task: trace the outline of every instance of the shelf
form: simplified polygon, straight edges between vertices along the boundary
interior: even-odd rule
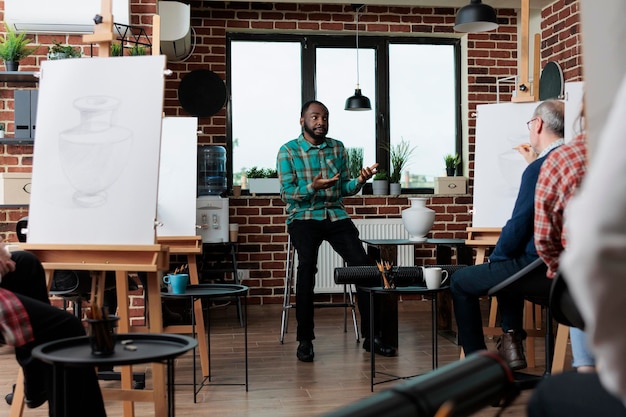
[[[0,145],[33,145],[34,143],[34,138],[23,138],[17,139],[9,137],[4,137],[6,138],[0,138]]]
[[[30,83],[36,83],[39,81],[37,75],[36,77],[37,72],[15,71],[0,71],[0,81],[5,82]]]

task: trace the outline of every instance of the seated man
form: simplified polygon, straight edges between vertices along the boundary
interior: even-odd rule
[[[58,339],[85,335],[84,328],[80,320],[71,314],[50,305],[47,290],[44,271],[40,262],[30,253],[21,251],[9,253],[0,241],[0,329],[5,343],[15,347],[15,355],[24,372],[24,388],[27,407],[32,408],[39,407],[48,399],[50,410],[54,410],[52,392],[52,367],[33,358],[30,353],[35,346]],[[102,397],[95,370],[87,368],[68,368],[67,388],[71,393],[72,398],[66,416],[77,417],[87,415],[97,417],[106,416]]]
[[[451,278],[451,290],[460,343],[466,356],[476,351],[486,349],[479,301],[479,297],[486,295],[488,290],[536,260],[538,256],[534,244],[534,202],[535,188],[541,165],[549,152],[563,143],[564,125],[564,107],[562,102],[555,100],[549,100],[540,104],[535,110],[531,119],[528,123],[530,144],[537,156],[524,171],[512,215],[503,228],[498,241],[487,263],[464,268],[454,273]],[[503,334],[498,343],[498,351],[515,371],[527,367],[522,347],[522,341],[525,337],[523,326],[523,292],[507,292],[498,298]],[[545,291],[549,291],[549,280],[545,275],[545,268],[535,274],[539,284],[543,286]]]

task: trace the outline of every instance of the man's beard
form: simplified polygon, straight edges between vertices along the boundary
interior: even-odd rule
[[[326,137],[327,130],[324,130],[324,133],[320,135],[321,134],[316,134],[314,130],[310,129],[305,123],[304,128],[305,132],[309,134],[316,142],[322,142]]]

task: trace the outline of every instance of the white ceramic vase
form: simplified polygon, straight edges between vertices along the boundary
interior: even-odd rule
[[[435,211],[426,207],[425,205],[427,198],[415,198],[409,198],[411,206],[402,211],[402,218],[404,226],[410,235],[409,240],[420,242],[426,241],[426,235],[430,230],[435,220]]]

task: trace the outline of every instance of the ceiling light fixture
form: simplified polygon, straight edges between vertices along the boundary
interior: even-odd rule
[[[481,32],[490,31],[498,28],[496,13],[494,9],[489,5],[483,4],[481,0],[471,0],[470,4],[463,7],[459,10],[456,17],[454,29],[459,32]]]
[[[347,99],[345,105],[345,110],[354,111],[362,111],[371,110],[371,104],[369,98],[362,95],[359,82],[359,13],[365,5],[363,4],[353,4],[352,6],[356,13],[356,56],[357,80],[355,94]]]

